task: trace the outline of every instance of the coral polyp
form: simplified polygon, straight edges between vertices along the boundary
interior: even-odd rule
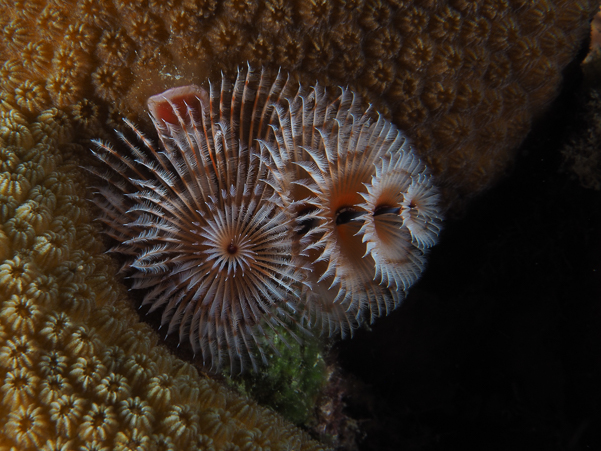
[[[128,258],[124,267],[133,280],[132,288],[146,290],[142,304],[162,311],[162,325],[167,326],[167,334],[177,331],[180,342],[187,341],[208,367],[218,369],[227,361],[232,368],[244,369],[248,360],[256,370],[260,360],[266,361],[264,348],[283,328],[298,341],[305,332],[346,337],[357,327],[389,312],[398,306],[425,266],[425,254],[436,241],[441,224],[437,191],[426,170],[402,133],[392,124],[368,108],[363,109],[359,96],[344,88],[336,98],[318,86],[309,89],[292,85],[285,74],[242,70],[232,83],[224,75],[218,84],[209,83],[207,89],[195,85],[171,89],[148,100],[148,107],[160,141],[160,149],[128,120],[133,139],[119,133],[128,150],[124,153],[99,140],[94,154],[111,170],[91,169],[103,181],[97,188],[107,234],[119,242],[111,250]]]

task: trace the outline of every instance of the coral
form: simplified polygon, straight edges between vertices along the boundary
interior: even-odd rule
[[[564,169],[573,174],[584,188],[601,190],[601,154],[599,150],[601,143],[601,91],[597,85],[589,89],[587,95],[587,100],[580,117],[581,121],[580,128],[584,128],[584,132],[578,134],[574,134],[575,137],[563,147],[562,152],[564,159]],[[598,64],[593,60],[590,64]],[[582,127],[583,123],[586,128]]]
[[[97,229],[88,224],[87,206],[80,201],[85,192],[74,188],[81,183],[71,164],[61,162],[56,131],[56,111],[43,111],[32,124],[18,114],[3,119],[6,127],[22,126],[22,134],[29,133],[33,140],[22,141],[19,148],[2,145],[3,153],[21,159],[33,155],[27,151],[35,147],[38,161],[53,161],[51,171],[27,174],[29,187],[23,195],[16,190],[4,194],[2,231],[9,246],[2,248],[6,255],[0,265],[0,417],[5,418],[5,427],[0,433],[0,445],[22,450],[45,449],[145,449],[153,444],[179,449],[189,449],[209,442],[214,449],[232,448],[242,433],[258,434],[270,443],[302,449],[314,449],[318,444],[270,411],[201,377],[193,367],[171,355],[157,344],[158,338],[147,325],[141,324],[131,306],[117,299],[125,297],[123,290],[113,276],[114,268],[102,251]],[[241,406],[252,412],[247,419],[236,417]],[[5,172],[10,178],[19,166],[8,164]],[[10,194],[18,194],[18,202]]]
[[[582,187],[601,191],[601,156],[599,149],[601,142],[601,47],[599,43],[601,39],[601,10],[596,14],[592,24],[592,33],[590,50],[582,65],[582,69],[584,73],[584,82],[578,97],[579,101],[578,109],[579,113],[573,125],[575,129],[571,134],[569,141],[564,144],[562,151],[564,160],[562,169],[573,174],[579,181]]]
[[[8,420],[5,426],[5,433],[6,437],[12,439],[19,449],[39,449],[45,441],[45,433],[48,429],[48,425],[42,408],[32,404],[28,406],[18,405],[8,416]]]
[[[552,98],[559,84],[561,71],[575,53],[597,6],[592,0],[547,0],[540,2],[489,0],[478,3],[439,0],[425,3],[374,0],[336,1],[308,0],[289,2],[279,0],[171,1],[168,9],[156,2],[133,4],[107,0],[100,2],[85,1],[72,8],[68,2],[37,2],[26,11],[7,3],[1,7],[4,42],[0,46],[0,71],[4,93],[30,118],[49,106],[72,108],[71,121],[102,124],[117,110],[120,116],[144,120],[144,99],[175,85],[199,83],[223,70],[231,74],[243,62],[292,70],[299,80],[319,80],[327,85],[351,86],[406,131],[442,186],[444,197],[450,207],[482,191],[500,177],[513,157],[515,147],[524,137],[532,120]],[[442,133],[446,112],[465,125],[463,133]],[[398,88],[407,82],[418,87],[410,91]]]
[[[95,307],[119,309],[124,331],[134,324],[136,316],[125,301],[123,289],[115,282],[114,267],[98,254],[103,248],[80,197],[84,191],[73,167],[58,166],[62,158],[73,158],[78,165],[87,148],[57,141],[105,136],[104,126],[122,128],[122,116],[144,125],[146,98],[176,85],[199,83],[223,70],[231,73],[250,56],[248,50],[252,45],[262,49],[263,65],[288,69],[299,79],[351,87],[405,130],[441,184],[444,197],[450,208],[483,191],[504,173],[533,118],[553,98],[562,70],[574,55],[597,6],[592,0],[560,0],[537,2],[486,0],[482,2],[445,1],[409,2],[394,0],[336,0],[328,3],[325,17],[314,20],[308,16],[322,12],[319,2],[236,1],[195,3],[187,0],[128,2],[114,0],[69,2],[67,1],[1,2],[0,6],[0,148],[18,157],[20,163],[33,160],[44,167],[44,173],[30,165],[14,173],[15,160],[0,155],[0,162],[11,172],[7,178],[2,171],[0,201],[0,265],[18,258],[32,264],[33,277],[20,279],[10,290],[23,285],[39,305],[43,321],[34,335],[16,336],[3,324],[0,340],[1,375],[20,367],[42,372],[53,366],[45,360],[51,350],[68,356],[65,365],[74,366],[73,351],[65,346],[76,328],[96,324],[94,316],[81,310],[75,319],[61,309],[59,295],[67,282],[86,284],[81,273],[92,272]],[[101,449],[108,445],[56,437],[57,411],[50,411],[51,406],[0,406],[0,414],[10,420],[10,439],[2,431],[1,442],[17,448],[62,448]],[[39,268],[41,254],[33,255],[32,246],[46,220],[18,228],[12,222],[11,237],[5,224],[15,218],[15,211],[27,199],[38,199],[49,209],[51,222],[58,216],[70,216],[76,230],[76,239],[60,249],[66,260],[55,268]],[[298,434],[278,418],[245,402],[234,416],[247,431],[226,435],[240,445],[253,445],[251,438],[271,433],[270,442],[298,443],[287,435]],[[223,398],[193,370],[153,344],[149,353],[160,365],[156,375],[188,373],[197,392],[202,387],[202,399]],[[90,349],[110,372],[121,373],[126,351],[105,331],[101,341]],[[69,418],[73,432],[91,411],[92,396],[75,383],[77,410]],[[73,137],[59,124],[36,124],[38,114],[50,106],[59,108],[74,128]],[[150,437],[150,445],[181,450],[181,440],[157,430]],[[399,35],[402,49],[385,63],[371,59],[369,46],[385,55]],[[524,61],[515,50],[526,37],[538,61]],[[87,270],[75,261],[75,251],[83,248],[91,254]],[[122,431],[118,440],[119,446],[135,437],[131,431]],[[330,61],[314,60],[321,42]],[[171,406],[183,403],[181,390],[173,390]],[[152,34],[145,40],[139,28],[151,26]],[[39,283],[54,287],[48,293],[40,294]],[[123,37],[122,42],[110,43],[104,35]],[[378,39],[380,33],[392,36],[388,45]],[[149,386],[141,386],[138,396],[149,392]],[[273,48],[255,45],[260,42],[273,43]],[[224,447],[224,441],[214,441],[212,447]],[[303,446],[312,447],[301,434]],[[3,303],[9,294],[0,291]],[[227,36],[217,31],[226,26]],[[69,204],[64,196],[74,196]],[[262,433],[250,430],[260,426]]]

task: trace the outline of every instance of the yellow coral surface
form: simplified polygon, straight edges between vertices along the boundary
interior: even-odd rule
[[[417,149],[435,174],[450,206],[484,190],[505,172],[533,119],[555,95],[565,66],[575,54],[598,4],[592,0],[428,0],[422,1],[386,0],[178,0],[133,2],[114,0],[0,1],[0,417],[5,425],[0,434],[1,449],[311,449],[320,447],[272,413],[234,395],[169,354],[146,325],[139,322],[115,276],[112,262],[106,257],[84,200],[85,188],[77,163],[87,151],[81,139],[106,135],[106,127],[120,127],[122,115],[144,125],[146,97],[170,87],[202,81],[223,71],[230,74],[240,65],[280,67],[305,84],[349,85],[412,137]]]
[[[155,332],[139,320],[114,277],[115,269],[110,259],[105,255],[95,227],[90,224],[90,217],[84,197],[86,190],[77,167],[68,161],[69,152],[82,151],[69,144],[72,128],[57,109],[46,110],[30,122],[14,108],[0,113],[0,142],[3,170],[0,181],[0,208],[3,224],[0,230],[0,411],[3,427],[0,431],[0,449],[37,450],[113,449],[117,450],[276,449],[321,449],[320,445],[272,412],[225,389],[216,382],[200,376],[193,366],[174,357],[161,345]]]
[[[97,127],[108,119],[112,126],[120,125],[123,114],[140,122],[146,120],[145,99],[175,85],[204,82],[207,77],[231,72],[248,61],[254,66],[280,67],[306,84],[346,85],[362,95],[409,135],[437,177],[449,205],[482,191],[505,172],[534,117],[554,97],[561,79],[561,71],[574,56],[589,28],[588,22],[598,6],[597,0],[429,0],[417,2],[406,0],[196,0],[139,1],[99,0],[6,1],[0,2],[0,75],[5,98],[31,119],[50,106],[64,108],[79,132],[98,133]]]

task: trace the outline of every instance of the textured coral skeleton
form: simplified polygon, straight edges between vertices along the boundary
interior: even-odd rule
[[[151,117],[160,138],[160,150],[128,120],[133,139],[119,134],[128,152],[122,152],[99,140],[94,154],[110,168],[91,170],[104,181],[98,185],[98,196],[108,234],[119,242],[111,250],[129,257],[123,269],[131,274],[134,289],[147,289],[142,305],[150,304],[150,311],[162,308],[162,324],[167,326],[167,334],[178,330],[180,342],[188,341],[207,366],[218,369],[228,360],[232,369],[245,366],[248,359],[256,370],[259,356],[266,363],[265,346],[284,329],[298,341],[306,333],[348,336],[358,326],[390,312],[398,306],[425,266],[425,253],[436,243],[442,220],[438,211],[438,194],[423,163],[416,156],[406,138],[395,126],[369,109],[362,109],[360,98],[345,88],[333,99],[318,85],[310,89],[294,86],[283,72],[255,71],[249,68],[231,81],[225,76],[217,83],[208,83],[208,90],[195,86],[177,87],[148,99]]]
[[[173,448],[257,449],[267,443],[282,449],[322,449],[315,442],[271,412],[238,397],[200,374],[158,344],[155,331],[139,323],[100,240],[84,197],[86,183],[81,181],[77,166],[88,151],[82,140],[103,135],[105,125],[113,129],[123,116],[143,122],[146,98],[177,83],[191,84],[224,71],[231,74],[245,59],[271,67],[282,67],[304,80],[318,80],[328,86],[349,85],[405,131],[435,176],[451,211],[494,184],[505,173],[532,121],[556,95],[566,65],[572,60],[589,28],[589,20],[599,7],[593,0],[488,0],[473,2],[440,0],[424,2],[387,0],[282,1],[278,0],[134,2],[115,0],[1,2],[0,77],[0,162],[2,174],[0,196],[0,304],[11,303],[12,295],[29,296],[42,313],[20,323],[9,307],[0,324],[0,365],[4,382],[16,368],[26,368],[38,376],[31,405],[19,405],[8,395],[0,404],[0,417],[11,418],[10,427],[0,431],[0,443],[10,449],[39,449],[38,442],[48,449],[100,447],[96,441],[85,443],[87,421],[102,406],[108,406],[111,420],[103,446],[124,449],[126,439],[149,433],[149,442],[141,446]],[[134,429],[121,416],[119,403],[100,397],[81,383],[75,367],[80,358],[102,360],[105,373],[124,375],[134,394],[148,402],[156,414],[150,430]],[[69,392],[56,401],[75,406],[68,412],[51,405],[49,398],[37,396],[53,370],[65,375]],[[43,207],[34,217],[22,202],[32,202]],[[235,421],[217,422],[225,414]],[[18,333],[16,324],[28,325]]]

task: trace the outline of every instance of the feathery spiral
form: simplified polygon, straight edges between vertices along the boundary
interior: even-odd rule
[[[272,124],[273,139],[260,142],[271,158],[266,164],[269,169],[269,182],[280,196],[293,221],[297,221],[294,250],[297,258],[307,270],[301,296],[301,318],[308,328],[331,336],[339,333],[343,338],[364,322],[389,313],[401,303],[407,290],[419,277],[425,266],[425,253],[436,243],[442,220],[438,212],[438,192],[431,182],[425,166],[413,152],[408,140],[393,124],[371,111],[362,109],[360,99],[348,89],[342,89],[337,99],[329,101],[324,90],[317,86],[306,92],[301,86],[294,96],[287,98],[287,106],[275,107],[276,117]]]
[[[95,155],[109,166],[109,172],[93,171],[107,182],[98,188],[108,234],[120,243],[112,249],[129,257],[126,267],[134,280],[133,288],[147,290],[143,303],[150,305],[150,311],[162,308],[162,323],[168,325],[168,334],[177,330],[181,341],[187,340],[208,365],[218,369],[225,360],[243,367],[248,357],[256,370],[258,353],[265,362],[264,344],[270,343],[270,335],[296,321],[301,330],[345,337],[366,321],[370,322],[396,308],[424,269],[427,250],[436,243],[442,220],[438,211],[438,193],[426,169],[402,133],[386,119],[362,108],[360,98],[345,88],[332,100],[320,86],[294,88],[283,73],[271,78],[267,72],[250,70],[239,73],[232,86],[224,76],[219,85],[209,84],[209,92],[197,86],[176,88],[149,99],[149,109],[161,143],[160,150],[128,121],[142,148],[120,134],[130,154],[122,154],[100,141]]]
[[[133,289],[148,289],[142,305],[150,304],[150,312],[162,307],[162,325],[168,325],[167,334],[178,330],[180,342],[187,339],[206,364],[217,370],[228,359],[232,368],[237,361],[243,369],[247,355],[255,369],[257,352],[265,359],[262,343],[270,338],[264,329],[285,327],[295,309],[299,278],[297,266],[291,257],[291,240],[287,215],[276,201],[273,189],[264,182],[265,167],[255,151],[248,148],[266,127],[261,122],[273,86],[249,71],[245,76],[239,76],[232,88],[224,78],[220,86],[210,85],[210,93],[198,87],[175,88],[149,100],[151,115],[161,143],[160,152],[133,124],[127,123],[142,144],[141,149],[121,134],[130,155],[121,154],[107,144],[97,142],[96,156],[112,169],[109,173],[94,171],[108,183],[97,189],[104,202],[100,203],[109,234],[121,243],[111,250],[131,257],[126,266],[132,273]]]

